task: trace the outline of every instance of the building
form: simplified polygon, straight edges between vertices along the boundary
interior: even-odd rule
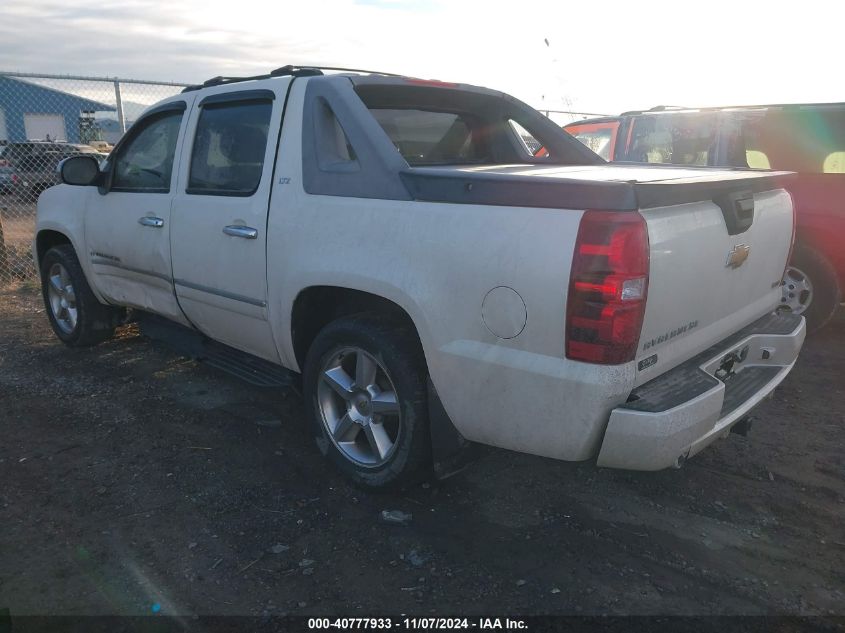
[[[94,112],[114,112],[116,107],[15,78],[0,75],[0,141],[51,140],[61,140],[73,143],[82,143],[92,140],[98,139],[98,131],[95,126]]]

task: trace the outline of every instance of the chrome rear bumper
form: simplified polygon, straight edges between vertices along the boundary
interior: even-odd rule
[[[658,470],[677,465],[699,452],[720,436],[727,434],[732,426],[744,417],[782,382],[794,365],[804,340],[806,331],[804,317],[777,313],[764,317],[687,362],[643,385],[633,392],[627,403],[612,410],[597,461],[598,466],[638,470]],[[731,373],[727,377],[722,369],[728,357],[735,359]]]

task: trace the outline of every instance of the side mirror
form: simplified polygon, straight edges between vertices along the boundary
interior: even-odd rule
[[[68,157],[61,161],[58,167],[62,183],[70,185],[81,186],[88,186],[96,184],[100,174],[98,161],[94,157],[85,155]]]

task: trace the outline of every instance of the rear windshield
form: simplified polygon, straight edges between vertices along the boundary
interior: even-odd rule
[[[362,85],[355,90],[403,158],[412,166],[514,164],[523,163],[590,164],[593,157],[560,128],[523,104],[491,93],[413,86],[379,85]]]
[[[491,160],[489,149],[480,131],[481,125],[471,117],[457,113],[419,110],[373,109],[371,112],[399,151],[408,162],[415,165],[426,164],[485,163]]]

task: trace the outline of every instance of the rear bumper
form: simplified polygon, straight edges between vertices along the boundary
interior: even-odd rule
[[[779,385],[793,367],[805,338],[805,323],[803,317],[789,314],[772,314],[764,317],[687,362],[636,389],[627,403],[612,410],[597,461],[599,466],[637,470],[658,470],[676,465],[699,452],[716,439],[724,435]],[[726,378],[716,376],[724,359],[733,353],[745,360],[734,365],[735,373]]]

